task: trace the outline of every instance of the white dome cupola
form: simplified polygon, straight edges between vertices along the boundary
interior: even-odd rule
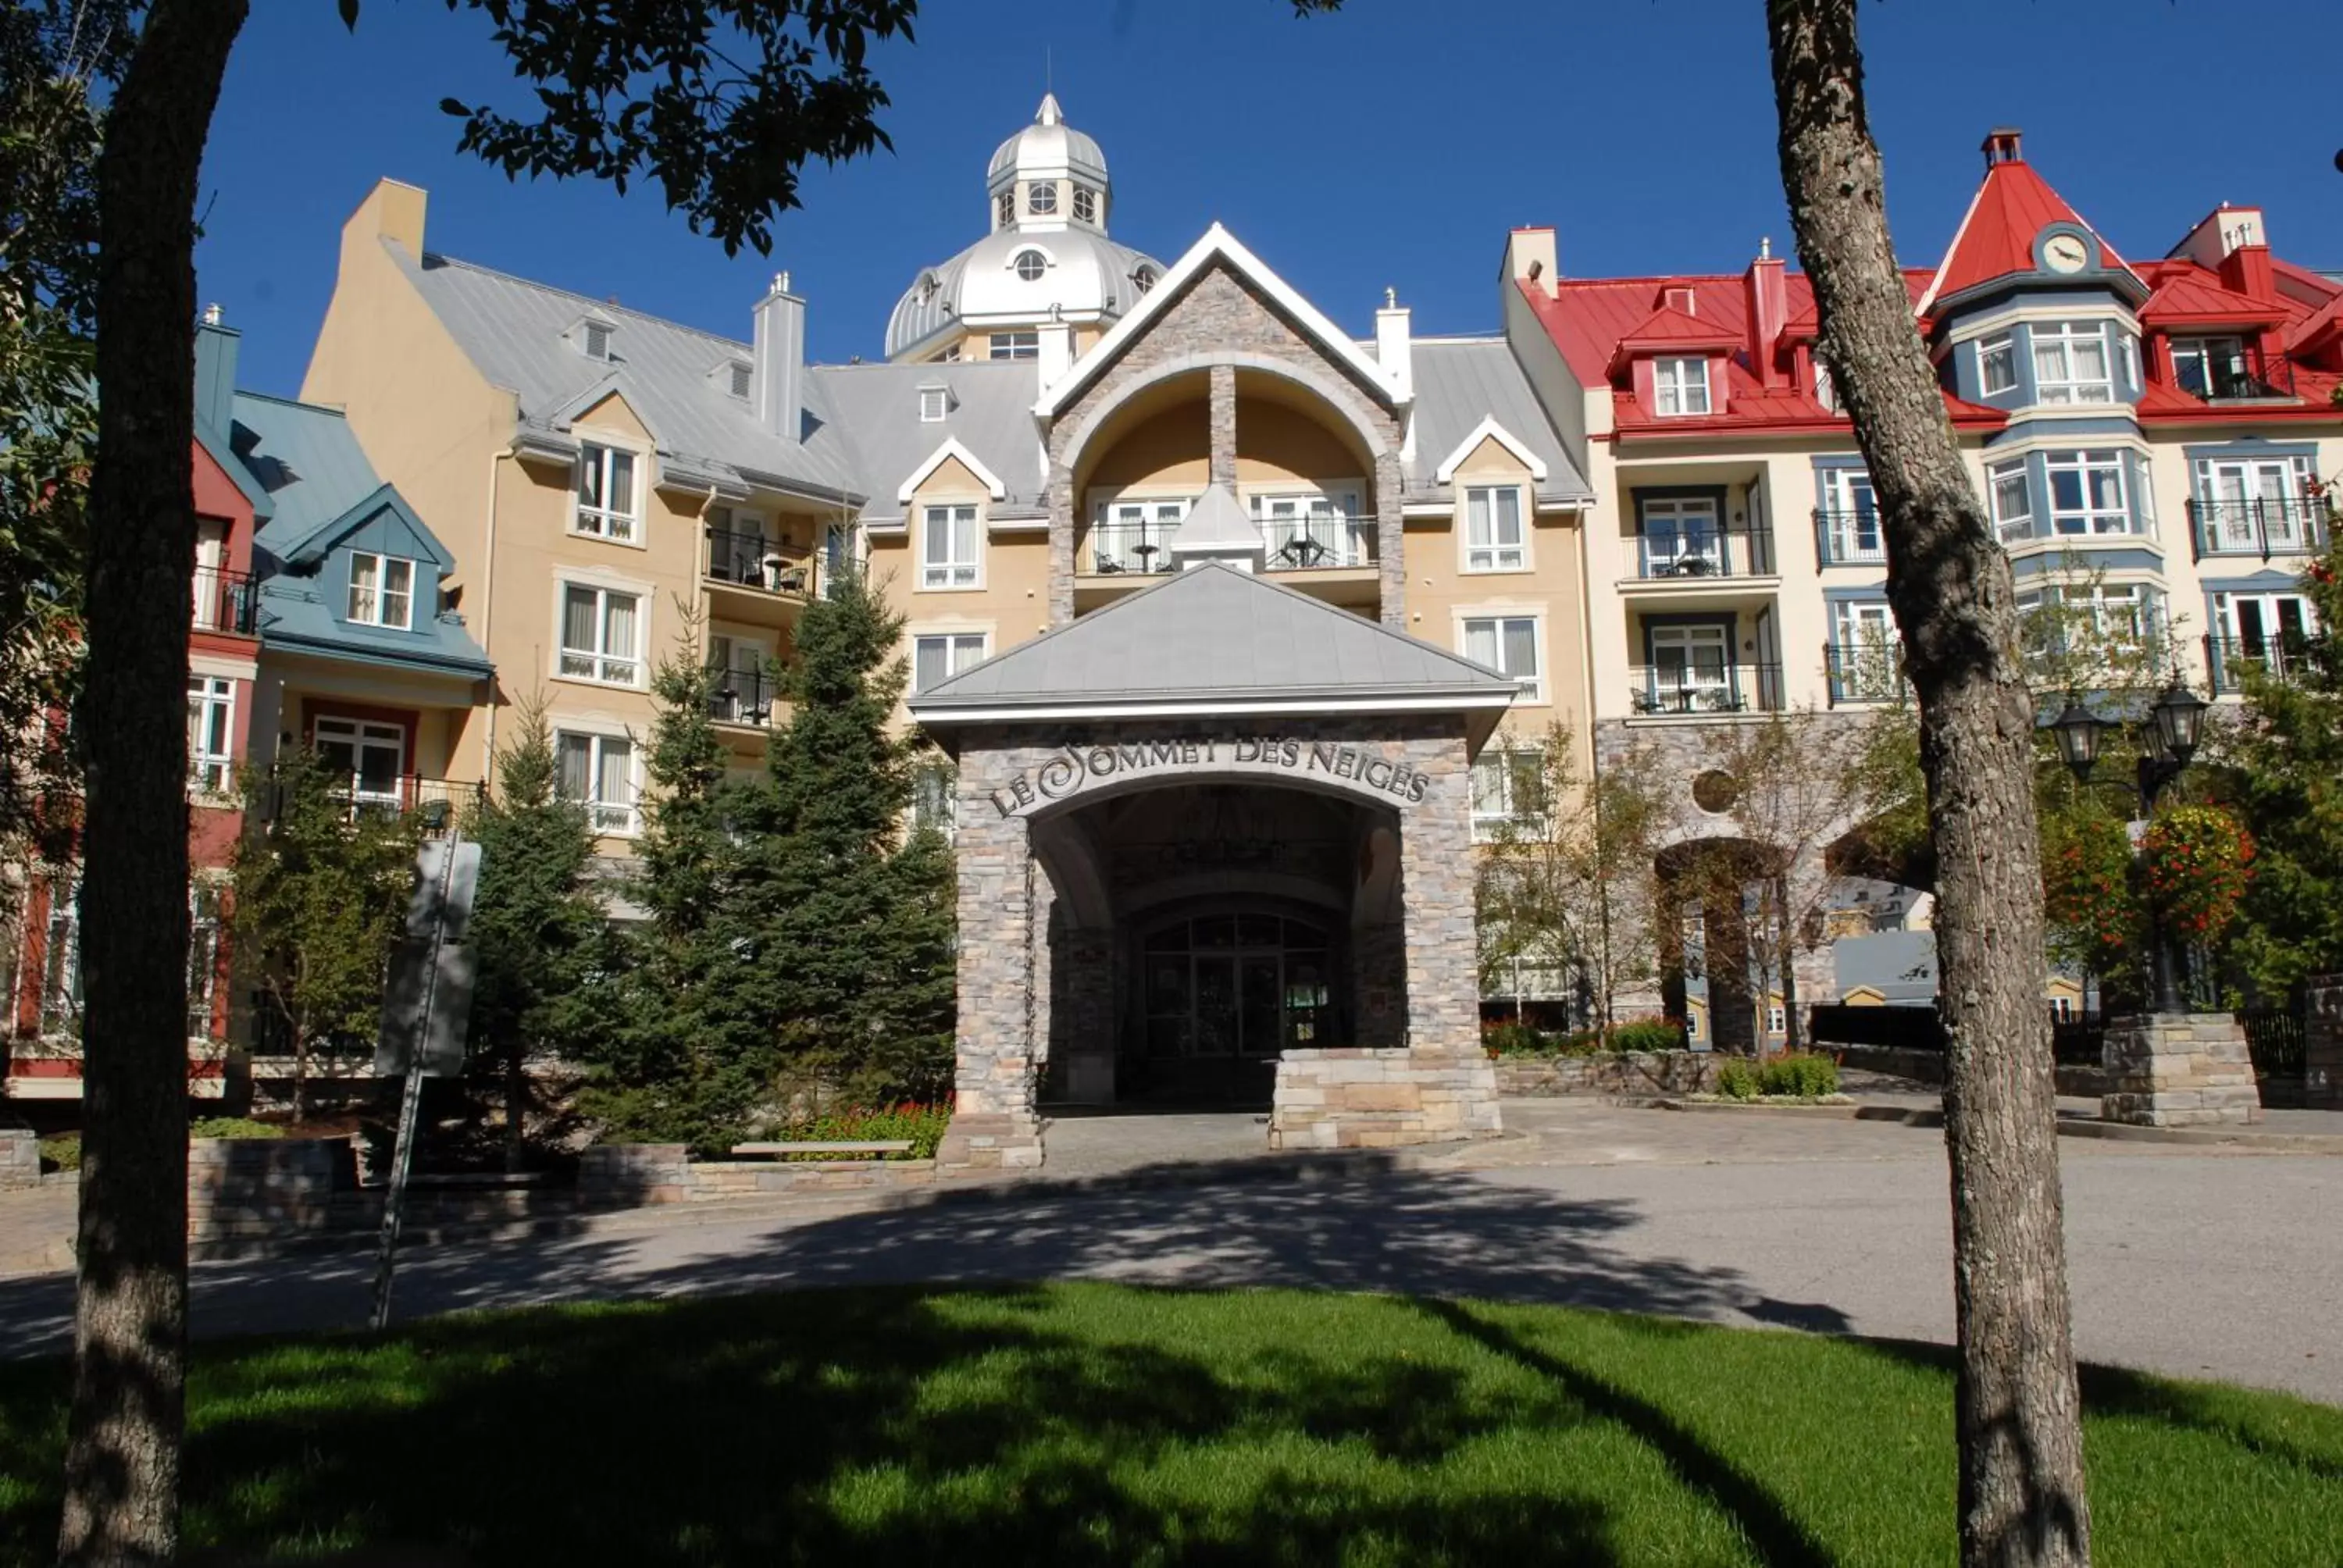
[[[988,167],[987,186],[993,231],[1018,226],[1044,231],[1076,226],[1105,232],[1111,187],[1103,152],[1093,138],[1067,126],[1055,94],[1044,94],[1032,123],[998,146]]]

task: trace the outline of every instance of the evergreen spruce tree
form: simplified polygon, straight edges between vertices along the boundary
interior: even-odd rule
[[[588,1034],[599,989],[588,983],[599,967],[606,921],[589,881],[595,845],[587,807],[560,794],[554,742],[541,697],[518,706],[514,739],[498,757],[496,785],[466,828],[482,848],[482,862],[470,932],[478,970],[469,1028],[473,1060],[502,1079],[507,1168],[518,1170],[523,1155],[529,1100],[528,1064],[531,1059],[575,1053]]]
[[[953,1012],[953,870],[949,851],[935,830],[905,833],[920,742],[893,733],[890,723],[908,677],[899,647],[903,622],[860,577],[843,579],[801,618],[783,688],[793,707],[789,725],[773,738],[766,777],[744,794],[742,816],[747,860],[738,905],[745,939],[759,953],[754,983],[759,1004],[775,1020],[790,1074],[801,1087],[820,1083],[862,1100],[938,1093],[949,1081]]]

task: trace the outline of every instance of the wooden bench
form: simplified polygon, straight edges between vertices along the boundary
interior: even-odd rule
[[[851,1154],[883,1155],[908,1152],[913,1146],[910,1140],[896,1141],[825,1141],[749,1142],[733,1146],[729,1152],[736,1157],[757,1158],[774,1158],[799,1154]]]

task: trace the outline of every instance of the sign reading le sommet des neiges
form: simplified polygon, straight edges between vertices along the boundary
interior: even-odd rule
[[[1114,779],[1141,773],[1227,772],[1232,765],[1330,777],[1362,784],[1390,796],[1399,805],[1423,801],[1431,781],[1427,775],[1355,746],[1276,737],[1177,739],[1069,747],[991,792],[992,802],[1004,818],[1043,800],[1060,800]]]

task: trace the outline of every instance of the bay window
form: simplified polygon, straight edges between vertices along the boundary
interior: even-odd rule
[[[2121,452],[2113,449],[2052,452],[2046,457],[2053,532],[2066,536],[2122,534],[2133,531]]]
[[[1980,383],[1984,394],[1988,397],[2009,391],[2016,386],[2015,345],[2011,335],[2006,334],[1981,342],[1978,347]]]
[[[2090,322],[2037,323],[2031,329],[2037,401],[2044,404],[2104,403],[2114,401],[2114,394],[2106,329],[2101,324]]]
[[[1987,487],[1992,518],[1999,538],[2006,544],[2022,542],[2034,535],[2030,489],[2024,458],[2013,458],[1987,466]]]

